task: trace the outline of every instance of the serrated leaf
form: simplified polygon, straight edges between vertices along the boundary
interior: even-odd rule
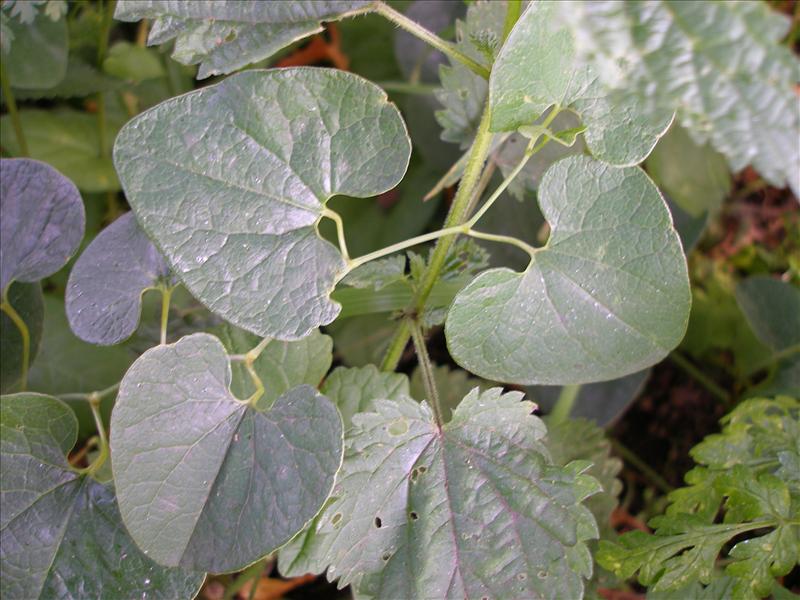
[[[142,294],[149,289],[154,289],[160,284],[168,284],[169,270],[163,258],[138,225],[133,213],[127,213],[118,219],[99,234],[84,251],[74,265],[68,281],[65,298],[67,314],[73,332],[84,341],[101,345],[111,345],[119,343],[134,333],[140,320]]]
[[[117,5],[114,18],[125,21],[137,21],[143,19],[155,19],[148,41],[150,45],[164,43],[175,38],[173,57],[184,64],[200,64],[198,79],[219,74],[226,74],[257,61],[265,59],[291,43],[322,30],[321,21],[334,21],[370,9],[370,2],[366,0],[342,0],[275,2],[241,2],[237,0],[218,0],[202,3],[189,3],[171,0],[121,0]]]
[[[149,598],[191,598],[198,592],[204,578],[204,574],[160,567],[138,550],[122,525],[112,488],[78,473],[67,464],[66,456],[76,441],[77,423],[69,408],[53,397],[27,393],[3,396],[0,402],[0,417],[2,464],[0,475],[3,510],[0,526],[0,559],[2,595],[8,599],[52,598],[125,597],[145,595]]]
[[[332,364],[332,351],[333,343],[330,337],[316,330],[301,340],[290,342],[271,340],[252,365],[267,388],[257,402],[257,408],[263,410],[269,409],[282,394],[299,385],[304,384],[317,388]],[[223,343],[230,354],[244,354],[256,346],[260,340],[257,336],[226,324],[212,331]],[[254,390],[251,378],[247,375],[243,365],[239,362],[232,363],[233,377],[231,390],[235,397],[247,398]]]
[[[568,109],[578,114],[586,130],[584,134],[587,146],[595,157],[609,163],[622,166],[638,164],[647,156],[672,120],[672,109],[664,110],[658,113],[643,113],[632,98],[613,99],[600,84],[593,67],[579,63],[573,31],[558,22],[558,2],[546,1],[530,3],[510,33],[494,64],[489,83],[489,95],[492,112],[491,131],[509,131],[534,124],[550,108]]]
[[[398,400],[409,396],[409,378],[403,374],[379,371],[375,365],[368,365],[360,368],[352,368],[338,367],[327,377],[321,390],[338,408],[343,420],[345,431],[349,430],[352,425],[352,418],[355,414],[372,409],[373,400],[379,399]]]
[[[708,141],[727,158],[732,170],[737,171],[751,163],[772,185],[783,186],[788,182],[797,194],[800,189],[800,113],[797,109],[796,83],[800,78],[800,62],[781,41],[790,27],[789,19],[761,2],[580,2],[563,8],[561,20],[575,28],[579,55],[594,67],[605,88],[617,91],[623,102],[634,102],[643,113],[654,114],[665,109],[677,109],[677,121],[687,129],[699,145]]]
[[[759,340],[776,352],[800,345],[800,289],[793,284],[763,275],[756,275],[741,281],[736,287],[735,293],[736,301]]]
[[[74,182],[79,189],[85,192],[119,191],[119,184],[111,159],[100,156],[97,116],[67,108],[46,111],[36,109],[20,110],[19,115],[31,157],[50,164]],[[20,149],[8,114],[0,118],[0,143],[11,155],[20,155]],[[119,123],[116,119],[108,118],[107,143],[111,145],[119,127]]]
[[[339,71],[311,68],[242,72],[219,83],[163,103],[137,117],[121,130],[114,148],[115,161],[129,201],[140,223],[167,257],[170,266],[195,297],[226,320],[262,336],[290,340],[302,338],[313,329],[334,320],[341,308],[328,298],[337,281],[346,273],[346,264],[336,247],[318,237],[315,227],[323,213],[325,202],[336,194],[367,198],[393,187],[402,177],[408,164],[410,145],[401,116],[379,88],[356,76]]]
[[[83,203],[75,185],[62,174],[46,164],[31,159],[1,159],[0,164],[0,293],[5,295],[11,281],[36,282],[53,273],[63,266],[76,250],[83,236],[85,219]]]
[[[364,413],[354,416],[354,429],[334,494],[336,498],[320,515],[314,537],[303,546],[304,567],[319,572],[329,563],[328,578],[339,578],[339,585],[354,584],[359,597],[507,597],[512,590],[516,597],[581,597],[582,578],[591,575],[591,559],[585,551],[585,541],[597,534],[592,516],[579,502],[596,489],[596,482],[578,472],[585,466],[563,469],[552,465],[540,439],[546,434],[542,422],[530,414],[533,405],[520,401],[523,395],[495,388],[480,395],[476,389],[461,402],[450,423],[439,429],[428,406],[409,399],[375,401],[376,413]],[[291,563],[280,566],[284,572],[293,570]],[[504,505],[504,510],[485,509]]]
[[[463,370],[453,369],[446,365],[434,365],[433,372],[435,384],[439,395],[439,402],[442,409],[444,421],[449,421],[453,412],[459,404],[475,387],[482,393],[494,385],[490,382],[473,377]],[[416,367],[412,373],[410,381],[410,396],[419,401],[428,400],[420,368]]]
[[[259,412],[230,394],[231,370],[227,353],[219,339],[203,332],[182,338],[176,344],[156,347],[143,354],[131,367],[122,382],[111,422],[112,465],[122,519],[138,546],[160,564],[217,572],[237,571],[280,547],[316,515],[330,492],[342,453],[342,423],[332,403],[308,385],[297,386],[280,396],[268,412]],[[176,427],[176,423],[191,423],[192,427]]]
[[[51,19],[42,12],[33,16],[32,22],[25,23],[15,18],[4,19],[3,24],[9,30],[3,32],[12,38],[9,51],[3,49],[2,60],[7,71],[9,83],[15,88],[26,89],[40,89],[54,86],[63,80],[66,74],[68,55],[68,35],[66,19]]]
[[[520,274],[508,269],[491,269],[481,274],[460,292],[449,311],[445,328],[450,353],[461,366],[485,378],[503,382],[549,384],[572,384],[612,379],[636,372],[661,360],[683,338],[689,313],[690,293],[685,259],[666,205],[650,179],[638,168],[614,168],[587,157],[570,157],[558,162],[547,171],[540,188],[539,205],[552,230],[547,245],[536,252],[527,269]]]
[[[33,363],[38,351],[42,334],[44,314],[42,291],[40,283],[21,283],[17,282],[11,284],[7,293],[7,301],[24,322],[28,330],[30,347],[29,352],[29,363]],[[23,350],[22,336],[18,327],[4,311],[0,311],[0,355],[3,359],[0,363],[0,392],[5,393],[12,391],[18,384],[22,376]]]

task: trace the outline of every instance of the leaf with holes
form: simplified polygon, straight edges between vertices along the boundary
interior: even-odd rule
[[[228,355],[218,337],[198,332],[170,345],[150,349],[133,364],[122,381],[112,417],[112,465],[122,519],[135,541],[151,558],[164,565],[219,573],[239,570],[282,546],[318,513],[329,494],[342,457],[342,421],[332,403],[308,385],[297,386],[282,394],[267,413],[259,411],[233,396],[230,389],[232,375]]]
[[[447,342],[452,356],[462,367],[490,380],[527,384],[572,384],[613,379],[645,368],[661,360],[682,339],[689,316],[690,292],[685,259],[667,207],[655,186],[639,168],[614,168],[588,157],[569,157],[554,164],[544,176],[539,193],[540,208],[552,229],[547,245],[535,252],[527,269],[520,274],[509,269],[491,269],[478,276],[457,295],[446,321]]]
[[[407,398],[375,401],[374,411],[356,415],[345,458],[332,500],[319,518],[315,535],[303,549],[312,558],[305,564],[317,572],[329,564],[328,577],[339,578],[339,585],[354,584],[358,595],[373,597],[507,597],[511,589],[516,597],[581,597],[584,577],[591,575],[591,560],[584,542],[597,534],[594,519],[580,501],[598,490],[596,480],[581,474],[589,463],[574,463],[565,468],[553,465],[541,441],[546,431],[541,421],[530,414],[534,406],[516,392],[503,394],[499,387],[480,394],[475,389],[459,405],[449,423],[439,429],[428,406]]]
[[[113,489],[77,472],[65,459],[76,441],[77,423],[70,409],[56,398],[39,394],[26,393],[4,396],[0,400],[0,465],[0,496],[3,506],[0,522],[0,588],[4,599],[54,598],[109,598],[138,596],[168,600],[176,597],[191,598],[198,592],[204,578],[202,573],[158,566],[138,549],[122,525]]]
[[[378,87],[350,73],[314,68],[249,71],[229,77],[221,83],[167,101],[137,117],[122,129],[115,144],[114,158],[129,201],[141,224],[165,255],[174,272],[200,301],[225,319],[256,334],[286,340],[301,339],[313,329],[334,320],[341,307],[328,298],[335,285],[347,272],[345,260],[334,246],[318,237],[315,227],[323,214],[325,202],[336,194],[367,198],[394,187],[405,173],[410,154],[409,140],[400,114]]]
[[[162,284],[169,285],[169,270],[163,258],[138,225],[133,213],[127,213],[101,232],[84,251],[74,265],[68,281],[65,297],[67,313],[72,330],[82,339],[95,344],[108,345],[117,344],[130,336],[138,327],[143,293]]]
[[[148,39],[148,45],[161,44],[175,39],[173,58],[184,64],[200,64],[197,78],[202,79],[213,75],[230,73],[251,63],[268,58],[283,48],[305,37],[322,31],[321,21],[334,21],[371,10],[369,0],[307,0],[287,2],[242,2],[238,0],[217,0],[203,3],[168,0],[119,0],[114,17],[122,21],[154,20]]]

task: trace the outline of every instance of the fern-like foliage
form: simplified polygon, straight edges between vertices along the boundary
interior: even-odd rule
[[[763,598],[774,592],[775,578],[787,574],[800,560],[800,401],[784,396],[773,399],[752,399],[742,403],[722,420],[723,432],[708,436],[690,452],[699,465],[686,475],[687,486],[671,493],[666,514],[651,520],[654,536],[638,531],[622,534],[618,543],[602,542],[597,557],[599,563],[625,579],[638,573],[638,581],[654,592],[676,590],[703,585],[715,586],[723,572],[716,567],[721,555],[727,564],[723,571],[733,598]]]

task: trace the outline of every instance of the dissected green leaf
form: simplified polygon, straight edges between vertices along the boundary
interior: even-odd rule
[[[12,40],[9,49],[3,48],[2,59],[11,85],[16,88],[25,89],[40,89],[54,86],[63,80],[67,72],[68,50],[68,35],[66,18],[52,19],[42,12],[33,16],[30,22],[15,18],[3,19],[3,25],[8,28],[4,33],[4,39],[9,33]],[[4,2],[3,13],[6,8]]]
[[[133,213],[126,213],[101,232],[84,251],[73,267],[67,286],[65,300],[70,326],[77,336],[85,341],[102,345],[117,344],[130,336],[138,326],[141,310],[141,297],[146,290],[155,288],[160,284],[168,284],[169,270],[163,258],[138,225]]]
[[[566,468],[553,466],[541,441],[546,432],[540,420],[530,414],[533,407],[517,392],[503,395],[499,387],[482,394],[475,389],[460,403],[451,421],[440,430],[428,406],[408,399],[374,401],[373,411],[356,415],[345,458],[331,502],[318,519],[314,534],[292,553],[285,549],[281,556],[281,571],[287,573],[323,570],[329,564],[328,577],[339,579],[339,585],[354,584],[358,596],[399,598],[432,597],[509,597],[580,597],[583,587],[582,578],[591,575],[591,560],[584,542],[597,534],[592,515],[578,502],[598,489],[594,479],[581,474],[588,464],[573,464]]]
[[[633,98],[612,98],[600,84],[593,67],[579,63],[576,49],[575,34],[558,20],[559,3],[546,0],[531,3],[515,25],[498,56],[493,67],[489,84],[490,105],[492,110],[491,130],[507,131],[534,124],[551,107],[570,110],[578,114],[586,130],[584,134],[587,146],[598,159],[621,166],[637,164],[646,158],[671,121],[672,109],[663,110],[657,114],[642,112]]]
[[[658,186],[683,209],[696,218],[708,212],[716,213],[731,190],[732,181],[725,158],[708,145],[699,145],[694,142],[688,132],[677,124],[673,124],[667,134],[661,138],[646,162],[647,170]]]
[[[7,301],[27,326],[30,346],[29,351],[29,363],[32,363],[37,354],[42,335],[44,312],[42,292],[40,283],[25,283],[15,282],[10,285],[7,294]],[[23,358],[23,346],[22,335],[18,327],[4,311],[0,311],[0,355],[2,359],[0,363],[0,391],[6,393],[14,389],[18,384],[22,376]]]
[[[401,116],[379,88],[356,76],[344,72],[311,68],[243,72],[214,85],[162,103],[133,120],[121,130],[113,154],[129,201],[141,224],[165,255],[174,272],[200,301],[225,319],[256,334],[289,340],[302,338],[313,329],[334,320],[341,308],[328,298],[336,282],[346,273],[346,265],[338,249],[318,236],[315,229],[329,197],[338,194],[367,198],[390,188],[403,178],[411,149]]]
[[[783,187],[787,182],[800,194],[800,113],[797,109],[796,83],[800,78],[800,62],[781,41],[791,26],[788,18],[772,10],[765,2],[680,2],[661,0],[657,2],[628,2],[600,1],[560,4],[562,21],[575,29],[579,55],[594,67],[605,88],[617,90],[615,101],[635,103],[642,113],[651,114],[676,109],[678,122],[687,129],[698,145],[710,141],[714,148],[726,156],[733,172],[751,164],[772,184]]]
[[[439,365],[433,367],[434,380],[439,396],[439,403],[443,410],[443,417],[445,421],[449,421],[453,412],[459,404],[474,388],[478,388],[481,393],[492,387],[492,383],[485,380],[472,377],[465,371],[458,369],[452,369],[446,365]],[[410,397],[419,400],[428,400],[420,368],[416,367],[412,374],[410,382]]]
[[[769,277],[756,275],[742,281],[736,287],[735,293],[736,301],[759,340],[775,351],[783,350],[795,346],[800,350],[800,290],[793,284]]]
[[[342,422],[333,404],[308,385],[297,386],[281,395],[267,412],[258,411],[234,397],[229,389],[232,376],[228,355],[219,339],[203,332],[182,338],[175,344],[156,347],[143,354],[131,367],[122,382],[111,422],[112,465],[122,519],[138,546],[160,564],[216,572],[237,571],[280,547],[316,515],[328,496],[340,464],[342,448]]]
[[[371,410],[373,401],[379,399],[398,400],[409,396],[409,381],[407,375],[379,371],[375,365],[368,365],[360,368],[350,368],[338,367],[327,377],[321,391],[335,403],[343,419],[345,431],[349,430],[352,425],[352,418],[355,414]]]
[[[54,168],[35,160],[25,159],[1,159],[0,164],[0,290],[4,297],[11,281],[36,282],[53,273],[63,266],[76,250],[83,236],[85,219],[83,205],[79,192],[73,183]]]
[[[122,524],[112,488],[76,472],[67,462],[66,456],[76,441],[77,423],[69,408],[53,397],[30,393],[3,396],[0,400],[0,445],[2,456],[0,480],[3,511],[0,520],[0,559],[2,595],[5,599],[58,598],[96,598],[139,597],[171,599],[194,597],[205,579],[203,574],[161,567],[144,555],[134,544]]]
[[[217,0],[213,2],[195,3],[172,0],[119,0],[114,17],[124,21],[137,21],[143,19],[155,19],[147,42],[151,45],[164,43],[175,38],[173,58],[185,64],[200,64],[198,79],[218,74],[226,74],[257,61],[265,59],[291,43],[323,30],[320,21],[334,21],[370,9],[369,0],[340,0],[277,2],[242,2],[238,0]]]
[[[317,388],[332,364],[332,339],[316,330],[301,340],[290,342],[272,340],[253,363],[253,368],[267,387],[258,402],[257,409],[268,409],[284,393],[301,384],[307,384]],[[213,330],[231,354],[244,354],[256,346],[260,340],[257,336],[226,324]],[[246,398],[255,391],[251,379],[246,373],[243,364],[232,362],[233,377],[231,390],[235,397]]]
[[[536,252],[527,269],[520,274],[508,269],[491,269],[481,274],[457,295],[448,315],[445,329],[450,353],[461,366],[481,376],[501,382],[552,384],[584,383],[617,378],[652,365],[662,359],[683,338],[689,313],[690,297],[685,258],[666,205],[650,179],[638,168],[614,168],[588,157],[570,157],[558,162],[547,171],[540,188],[539,204],[552,229],[547,245]]]
[[[97,116],[67,108],[52,110],[27,109],[20,111],[19,115],[31,157],[50,164],[73,181],[78,188],[85,192],[102,192],[119,190],[119,184],[111,159],[100,156],[99,136],[97,128]],[[0,143],[11,155],[20,155],[20,150],[8,114],[0,118]],[[119,120],[108,118],[107,142],[110,146],[119,127]]]

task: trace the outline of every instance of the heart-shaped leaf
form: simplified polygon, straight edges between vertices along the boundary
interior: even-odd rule
[[[325,69],[299,68],[262,71],[250,71],[229,77],[221,83],[167,101],[132,120],[119,134],[113,155],[129,201],[141,224],[165,255],[173,270],[200,301],[228,321],[262,336],[288,340],[303,338],[313,329],[333,321],[341,308],[328,297],[338,280],[346,273],[346,264],[338,250],[315,232],[327,199],[336,194],[367,198],[394,187],[403,176],[411,153],[409,140],[400,114],[381,89],[353,74]]]
[[[333,404],[307,384],[296,387],[281,395],[268,412],[258,412],[230,394],[231,372],[228,356],[221,342],[214,336],[200,332],[180,339],[176,344],[156,347],[143,354],[131,367],[122,382],[112,417],[112,464],[122,518],[136,543],[152,558],[162,564],[216,572],[237,571],[283,545],[316,515],[328,496],[342,457],[342,422]]]
[[[587,129],[584,134],[589,149],[599,159],[617,165],[634,165],[647,157],[660,136],[664,134],[673,117],[670,109],[654,113],[642,113],[634,98],[613,99],[601,85],[593,69],[578,60],[573,32],[557,20],[558,3],[544,0],[531,3],[517,22],[497,57],[493,67],[489,84],[490,105],[492,109],[491,130],[506,131],[533,124],[553,105],[576,112]]]
[[[800,289],[790,283],[762,275],[749,277],[738,284],[735,291],[736,300],[758,339],[775,351],[783,351],[795,346],[800,347]]]
[[[32,363],[38,352],[43,329],[44,313],[43,297],[40,283],[29,284],[16,282],[10,285],[7,296],[7,301],[27,326],[30,341],[29,360]],[[23,340],[22,335],[18,327],[4,311],[0,311],[0,355],[2,359],[0,363],[0,391],[6,393],[13,390],[22,377],[23,365]]]
[[[506,268],[485,270],[457,295],[446,319],[446,337],[451,354],[462,367],[491,380],[527,384],[573,384],[613,379],[645,368],[661,360],[681,339],[686,329],[691,301],[685,256],[665,202],[650,179],[639,168],[614,168],[588,157],[569,157],[554,164],[544,176],[539,191],[539,205],[552,230],[546,246],[536,251],[527,269],[520,274]]]
[[[319,572],[329,564],[328,577],[339,578],[339,586],[354,583],[358,595],[389,598],[466,598],[496,597],[579,598],[583,592],[582,577],[591,576],[592,562],[584,542],[597,534],[593,516],[578,502],[599,489],[595,480],[580,473],[589,463],[574,463],[565,468],[553,465],[541,441],[545,434],[544,424],[530,412],[535,407],[516,392],[503,395],[499,387],[480,394],[474,389],[459,405],[449,423],[439,429],[428,406],[407,398],[375,401],[374,412],[358,414],[334,494],[335,498],[319,517],[315,533],[298,551],[305,568]],[[282,555],[282,570],[292,571],[292,555]]]
[[[194,597],[203,582],[204,574],[165,568],[154,563],[137,548],[122,525],[113,489],[75,471],[65,459],[76,441],[77,423],[71,409],[54,397],[27,393],[4,396],[0,400],[0,465],[0,492],[3,508],[0,524],[0,589],[5,599],[57,598],[106,598],[139,597],[171,599]]]
[[[197,77],[201,79],[218,74],[226,74],[252,63],[268,58],[279,50],[302,38],[322,31],[321,21],[335,21],[368,9],[370,2],[366,0],[324,0],[281,2],[243,2],[239,0],[216,0],[202,3],[155,0],[122,0],[117,4],[115,18],[125,21],[154,20],[147,44],[161,44],[175,38],[173,59],[185,64],[200,64]]]
[[[47,164],[28,159],[1,159],[0,164],[0,293],[6,294],[11,281],[36,282],[63,267],[77,249],[83,236],[85,219],[82,199],[75,185],[68,179]]]
[[[147,290],[154,288],[169,278],[169,270],[163,258],[138,225],[133,213],[127,213],[103,230],[89,245],[77,260],[71,272],[65,295],[66,308],[71,328],[79,338],[95,344],[110,345],[118,343],[129,337],[136,329],[140,319],[142,294]]]

